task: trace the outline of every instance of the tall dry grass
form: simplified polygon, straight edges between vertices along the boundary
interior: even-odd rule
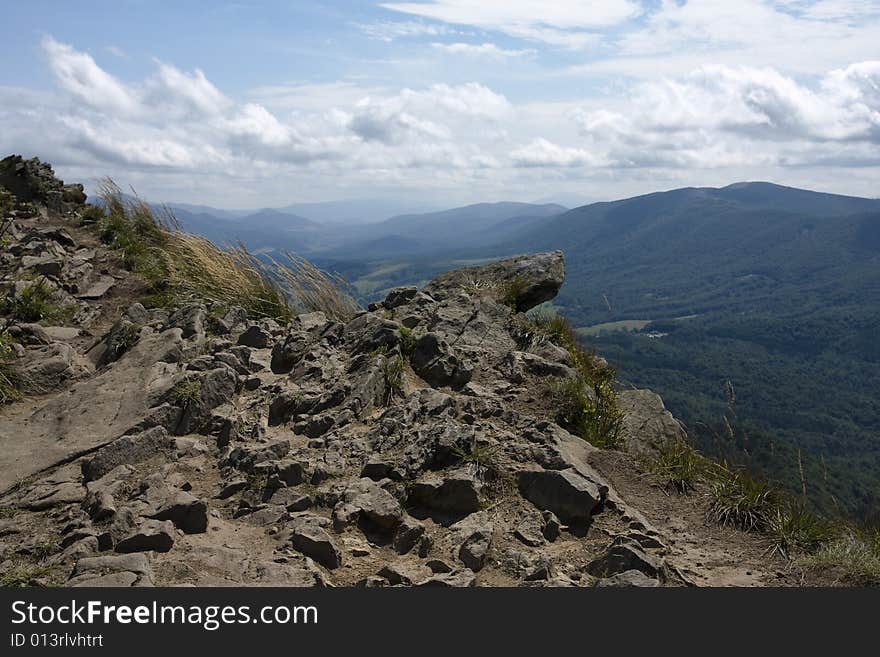
[[[261,260],[241,244],[224,248],[202,237],[184,233],[169,207],[155,209],[134,194],[126,197],[112,180],[104,179],[99,190],[104,208],[97,228],[103,241],[120,252],[127,267],[140,274],[150,283],[155,293],[170,305],[192,297],[228,306],[241,306],[253,317],[268,317],[284,322],[300,312],[322,311],[332,319],[344,321],[352,316],[359,308],[346,282],[340,276],[322,271],[303,258],[286,253],[283,260]]]

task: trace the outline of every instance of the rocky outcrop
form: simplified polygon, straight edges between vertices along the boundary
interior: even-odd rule
[[[0,532],[0,563],[46,544],[58,545],[50,564],[70,586],[143,586],[151,584],[325,586],[390,586],[561,585],[675,583],[664,563],[664,546],[647,545],[649,527],[642,523],[643,543],[632,537],[633,512],[589,461],[595,449],[556,424],[544,390],[555,380],[577,377],[566,350],[550,343],[524,344],[521,334],[522,312],[553,298],[565,278],[562,252],[519,256],[443,274],[423,288],[396,288],[381,302],[341,323],[318,312],[301,315],[287,325],[198,299],[167,309],[145,309],[134,281],[79,224],[81,198],[39,164],[15,160],[0,167],[1,178],[41,208],[34,215],[13,211],[10,248],[0,262],[7,298],[21,294],[32,271],[71,312],[57,327],[21,321],[14,328],[18,363],[41,387],[45,396],[10,406],[0,417],[0,506],[16,509],[11,533]],[[645,396],[626,395],[631,440],[652,441],[673,429],[664,409]],[[606,546],[607,535],[629,537]]]

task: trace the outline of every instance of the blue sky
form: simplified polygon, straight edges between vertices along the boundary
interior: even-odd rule
[[[686,185],[721,185],[749,178],[875,197],[880,156],[880,0],[608,0],[593,2],[562,0],[424,0],[416,2],[147,1],[125,0],[66,3],[31,0],[6,6],[0,33],[0,151],[37,155],[54,163],[63,177],[90,182],[106,174],[151,198],[232,207],[281,205],[297,201],[379,197],[446,205],[486,200],[605,199]]]

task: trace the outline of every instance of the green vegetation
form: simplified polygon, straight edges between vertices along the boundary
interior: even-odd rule
[[[109,346],[109,349],[114,357],[119,357],[133,347],[139,341],[140,333],[138,327],[133,324],[125,324],[118,330],[112,333]]]
[[[709,481],[708,486],[709,507],[706,513],[707,519],[718,524],[731,526],[745,531],[764,530],[768,527],[772,514],[778,509],[779,501],[778,492],[767,483],[757,479],[745,472],[728,472]]]
[[[648,464],[648,469],[679,494],[700,494],[707,500],[706,521],[760,534],[768,540],[767,554],[776,554],[806,569],[816,569],[826,564],[843,573],[847,582],[880,585],[880,543],[876,542],[880,532],[857,532],[841,521],[820,516],[809,509],[802,499],[796,499],[779,488],[744,471],[733,469],[727,464],[708,458],[684,441],[675,441],[664,446]]]
[[[845,584],[857,586],[880,586],[880,529],[868,530],[848,530],[843,536],[824,545],[816,552],[799,560],[798,565],[808,571],[818,571],[819,575],[825,578],[832,577]]]
[[[170,391],[170,398],[173,404],[185,409],[191,405],[199,402],[201,398],[201,381],[197,379],[189,379],[178,382]]]
[[[402,327],[398,330],[400,341],[399,346],[401,354],[404,358],[409,359],[415,349],[417,339],[414,333],[410,328]]]
[[[6,404],[21,398],[23,384],[23,380],[14,363],[14,356],[11,344],[9,339],[5,332],[0,332],[0,404]]]
[[[14,196],[2,187],[0,187],[0,219],[3,219],[7,213],[13,209],[14,203]]]
[[[499,299],[500,303],[506,305],[515,311],[519,311],[519,300],[523,293],[527,288],[528,284],[522,277],[516,277],[507,282],[501,287]]]
[[[72,309],[59,307],[53,300],[53,291],[45,278],[41,277],[32,282],[17,295],[9,297],[5,303],[4,312],[11,321],[28,323],[37,322],[52,322],[69,319]]]
[[[579,374],[576,380],[560,380],[550,386],[548,391],[556,409],[556,419],[565,428],[600,448],[617,449],[623,446],[622,425],[623,415],[618,405],[615,387],[615,371],[594,353],[583,349],[572,326],[561,315],[539,312],[525,322],[518,320],[515,329],[520,336],[520,343],[535,345],[547,340],[568,351],[573,369]]]
[[[386,403],[390,402],[395,396],[403,396],[403,374],[406,363],[402,356],[398,354],[391,357],[386,358],[383,367],[383,372],[386,384]]]
[[[39,585],[39,579],[50,575],[53,571],[55,567],[43,565],[32,565],[13,568],[4,573],[0,574],[0,588],[24,588],[32,586]]]
[[[718,465],[702,455],[689,444],[681,439],[667,443],[662,446],[656,459],[649,464],[649,470],[663,481],[669,487],[682,494],[695,490]]]
[[[777,508],[768,518],[766,531],[771,541],[771,552],[777,552],[789,560],[798,554],[808,554],[815,553],[826,545],[830,544],[839,534],[839,528],[829,521],[816,515],[805,507],[803,503],[791,501]]]

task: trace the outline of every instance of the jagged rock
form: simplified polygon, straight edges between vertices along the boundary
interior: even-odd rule
[[[20,505],[24,508],[35,511],[42,511],[57,506],[74,503],[80,503],[85,499],[86,489],[77,482],[62,482],[57,484],[38,486],[34,488],[21,500]]]
[[[125,553],[150,551],[163,552],[169,551],[174,543],[174,526],[170,521],[150,520],[145,520],[136,530],[119,541],[115,547],[116,552]]]
[[[415,586],[424,587],[444,587],[467,588],[476,586],[476,576],[474,572],[467,568],[463,568],[449,572],[436,574],[429,578],[420,582]]]
[[[558,517],[552,511],[544,511],[542,515],[544,523],[542,532],[547,541],[553,542],[559,537],[561,530],[561,524]]]
[[[111,276],[102,276],[95,282],[86,289],[86,291],[77,295],[78,298],[86,300],[93,299],[99,299],[105,296],[107,293],[116,283],[115,279]]]
[[[184,305],[172,314],[167,323],[167,328],[180,328],[182,332],[182,338],[187,339],[193,337],[204,338],[206,320],[208,315],[207,308],[201,303]]]
[[[600,587],[655,587],[661,586],[659,580],[651,577],[638,570],[628,570],[609,577],[602,578],[597,581],[595,586]]]
[[[290,441],[286,439],[277,439],[264,444],[236,447],[228,456],[226,463],[236,469],[248,472],[253,471],[260,465],[283,458],[290,452]]]
[[[681,425],[666,408],[660,396],[649,390],[625,390],[618,393],[618,405],[624,415],[622,431],[627,451],[639,455],[649,457],[656,456],[659,450],[670,443],[685,440],[687,435]]]
[[[302,518],[294,520],[289,543],[297,550],[310,557],[322,565],[330,569],[338,568],[342,563],[342,553],[325,530],[307,518]]]
[[[438,300],[442,300],[466,287],[481,283],[484,287],[497,289],[507,286],[515,293],[513,301],[517,311],[524,312],[555,297],[564,280],[565,272],[565,261],[562,251],[519,256],[490,263],[483,266],[462,268],[442,274],[430,282],[423,291]]]
[[[344,328],[344,339],[350,346],[352,353],[368,353],[383,349],[390,351],[399,343],[399,325],[394,322],[383,319],[371,313],[363,313],[349,322]]]
[[[59,342],[52,342],[46,346],[27,350],[19,368],[24,378],[34,390],[46,392],[55,388],[68,381],[86,377],[91,372],[89,367],[72,346]]]
[[[188,534],[204,533],[207,529],[208,524],[207,505],[205,501],[198,499],[186,492],[181,491],[177,493],[149,517],[159,520],[170,520],[179,529]]]
[[[165,429],[161,427],[155,427],[141,433],[122,437],[101,448],[93,457],[83,463],[83,474],[86,481],[92,481],[101,477],[120,465],[138,463],[150,458],[173,446],[173,442],[169,437]]]
[[[441,474],[429,473],[413,484],[409,494],[410,501],[433,510],[458,514],[466,514],[475,512],[480,509],[480,485],[474,476],[463,470]]]
[[[607,486],[590,481],[571,469],[558,471],[554,470],[522,470],[518,476],[518,485],[521,495],[541,510],[550,510],[565,522],[574,523],[588,521],[603,503],[608,490]]]
[[[403,511],[396,498],[369,479],[364,478],[355,482],[345,489],[340,501],[334,509],[334,518],[338,520],[340,525],[344,525],[356,518],[365,521],[378,528],[389,531],[394,529],[402,521]]]
[[[98,556],[79,559],[76,564],[66,585],[74,587],[112,587],[153,586],[153,572],[145,555],[141,553],[134,554]]]
[[[258,349],[262,349],[268,347],[272,339],[271,334],[262,327],[258,325],[251,325],[238,337],[238,344]]]
[[[411,586],[417,581],[421,580],[427,573],[427,569],[410,563],[398,562],[386,565],[376,574],[389,582],[392,586]]]
[[[587,569],[589,573],[597,577],[605,578],[632,570],[636,570],[651,578],[662,579],[665,575],[665,565],[663,559],[647,552],[635,541],[623,538],[615,540],[605,553],[588,564]]]
[[[477,572],[482,569],[486,561],[492,542],[494,527],[492,523],[487,519],[484,514],[475,514],[451,526],[460,542],[456,553],[458,558],[472,571]]]
[[[397,528],[392,541],[392,546],[398,554],[405,554],[411,551],[420,542],[426,531],[424,524],[414,519],[406,516]]]
[[[427,333],[417,341],[410,360],[413,369],[420,377],[433,386],[442,387],[446,386],[460,387],[469,382],[473,373],[473,365],[455,354],[452,348],[435,333]]]
[[[116,514],[117,510],[116,502],[113,496],[109,491],[103,489],[99,489],[90,493],[85,501],[86,508],[94,522],[102,522],[111,519]]]
[[[537,513],[530,513],[516,528],[514,532],[515,536],[524,544],[531,547],[539,547],[545,544],[546,540],[544,536],[545,524],[544,515]]]
[[[391,289],[387,295],[383,303],[384,308],[389,309],[394,309],[411,301],[418,293],[418,288],[414,286],[402,286]]]

